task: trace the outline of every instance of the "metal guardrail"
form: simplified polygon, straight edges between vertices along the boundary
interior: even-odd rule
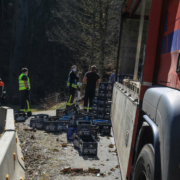
[[[14,115],[13,109],[6,108],[2,107],[4,108],[0,108],[0,129],[2,134],[2,128],[4,133],[3,134],[0,139],[0,179],[3,180],[23,180],[25,177],[25,172],[24,159],[21,150],[20,144],[16,130],[15,126]]]

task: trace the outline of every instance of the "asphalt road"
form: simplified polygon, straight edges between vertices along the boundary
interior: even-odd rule
[[[115,144],[113,135],[111,130],[111,137],[107,138],[107,136],[99,136],[98,149],[98,154],[96,158],[88,156],[81,156],[81,155],[78,150],[74,149],[73,144],[68,144],[68,147],[64,149],[62,158],[64,158],[70,166],[72,168],[79,168],[88,169],[89,167],[94,168],[101,169],[99,170],[107,176],[103,177],[98,177],[97,174],[93,176],[89,175],[91,176],[86,175],[86,176],[82,175],[74,176],[66,175],[66,174],[59,176],[60,180],[96,180],[101,179],[108,180],[117,179],[121,180],[121,178],[120,169],[115,166],[119,165],[117,155],[116,153],[111,151],[117,150],[116,149],[115,145],[114,148],[109,148],[109,144]],[[55,111],[45,111],[41,112],[37,112],[32,114],[48,114],[52,116],[55,116]],[[60,135],[62,138],[66,139],[66,133],[64,133]],[[61,170],[65,167],[62,166],[58,168]],[[29,122],[29,118],[26,122],[28,124]],[[56,177],[57,178],[53,177],[58,180],[58,176]],[[114,171],[111,170],[113,167]]]

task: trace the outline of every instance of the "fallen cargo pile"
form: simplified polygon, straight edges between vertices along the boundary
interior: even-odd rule
[[[29,119],[24,123],[19,123],[19,129],[21,133],[21,137],[23,152],[25,159],[27,171],[27,176],[30,178],[38,177],[42,178],[49,177],[57,177],[61,179],[65,174],[69,176],[78,176],[77,179],[81,179],[79,176],[95,176],[109,179],[112,173],[115,172],[117,179],[117,170],[112,172],[111,170],[118,166],[116,148],[114,145],[114,141],[111,135],[111,123],[110,116],[106,120],[104,116],[102,119],[98,118],[97,114],[82,111],[77,104],[70,109],[57,109],[55,114],[48,113],[44,114],[35,114],[33,118]],[[41,168],[45,169],[48,168],[48,164],[53,166],[51,172],[47,170],[42,173]],[[101,97],[101,102],[103,98],[105,103],[111,104],[110,99]],[[61,175],[57,175],[59,167],[61,167]],[[113,143],[113,148],[110,152],[109,145]],[[100,163],[100,167],[95,169],[96,163]],[[89,171],[90,169],[94,170],[99,169],[98,172]],[[57,171],[55,174],[50,173]],[[99,100],[95,104],[99,104]],[[69,159],[71,159],[71,163],[69,163]],[[83,167],[79,164],[84,164]],[[26,139],[23,139],[25,135]],[[31,170],[28,168],[31,166]],[[60,142],[61,146],[58,145]],[[37,165],[38,169],[35,168]],[[83,161],[88,160],[90,161]]]

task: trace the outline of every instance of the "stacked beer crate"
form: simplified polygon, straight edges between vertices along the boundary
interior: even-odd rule
[[[102,82],[101,84],[100,82],[99,91],[99,95],[97,96],[95,96],[94,100],[93,98],[92,113],[95,114],[96,114],[97,118],[100,119],[110,120],[111,104],[112,98],[113,84],[111,83],[106,82]]]
[[[88,120],[88,121],[77,120],[76,125],[77,123],[77,132],[74,136],[74,141],[73,139],[74,147],[79,149],[82,155],[88,155],[97,156],[97,152],[98,144],[97,140],[93,137],[92,132],[92,122]]]
[[[67,131],[67,139],[70,140],[74,139],[74,133],[78,132],[77,131],[77,128],[78,124],[84,124],[82,123],[86,124],[89,123],[87,124],[92,124],[92,121],[96,119],[97,118],[93,115],[87,115],[79,114],[81,115],[77,114],[79,115],[73,115],[73,116],[69,121],[69,123]],[[97,138],[97,135],[96,130],[95,132],[93,125],[91,130],[92,132],[92,136],[95,138]]]
[[[93,125],[94,123],[97,128],[98,126],[98,132],[101,134],[106,135],[110,135],[111,133],[111,127],[112,127],[110,118],[111,108],[112,95],[113,89],[113,84],[111,83],[107,83],[104,82],[100,83],[100,84],[98,97],[97,95],[93,100],[92,113],[95,114],[96,114],[97,120],[93,121]]]

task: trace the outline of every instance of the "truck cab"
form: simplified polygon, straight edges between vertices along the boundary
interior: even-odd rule
[[[117,147],[118,156],[122,175],[122,180],[180,180],[180,90],[180,20],[180,0],[125,0],[122,5],[122,12],[120,29],[116,76],[121,78],[121,74],[131,74],[130,78],[118,81],[114,85],[112,106],[111,111],[111,115],[114,135]],[[138,69],[141,65],[141,72],[140,77]]]

